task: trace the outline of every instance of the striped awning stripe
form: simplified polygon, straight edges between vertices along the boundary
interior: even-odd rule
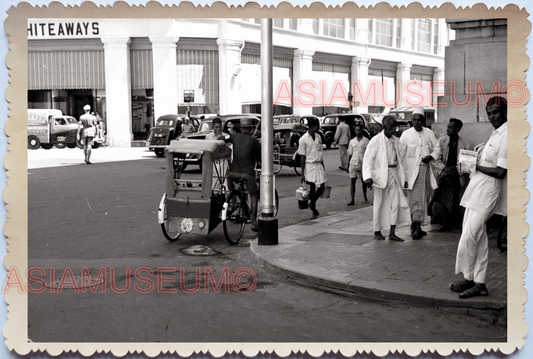
[[[38,51],[28,52],[28,90],[70,89],[105,89],[105,75],[104,54],[104,50],[98,51],[93,50],[87,51],[80,50],[78,51]]]
[[[151,49],[132,49],[130,53],[131,73],[131,83],[132,89],[150,89],[154,87],[153,72],[153,58]]]

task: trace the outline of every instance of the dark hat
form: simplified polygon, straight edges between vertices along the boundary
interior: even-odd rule
[[[318,119],[316,118],[309,118],[308,121],[307,125],[310,127],[313,126],[320,126],[320,123]]]

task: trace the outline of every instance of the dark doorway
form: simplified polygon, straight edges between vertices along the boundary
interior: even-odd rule
[[[93,101],[92,90],[82,90],[80,91],[76,91],[73,95],[73,111],[72,115],[77,119],[84,113],[83,107],[88,104],[91,106],[91,112],[94,112],[94,106]]]

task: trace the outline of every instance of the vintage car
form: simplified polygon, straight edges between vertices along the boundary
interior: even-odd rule
[[[181,135],[182,129],[182,120],[180,115],[174,114],[162,115],[157,119],[156,124],[150,131],[147,142],[149,150],[153,150],[158,157],[164,157],[164,151],[169,145],[171,140],[177,139]]]
[[[346,113],[340,113],[338,114],[333,114],[327,115],[322,119],[321,124],[321,130],[323,131],[325,138],[325,142],[326,148],[330,148],[334,141],[335,134],[339,121],[341,117],[344,119],[346,124],[350,127],[351,137],[352,139],[355,135],[355,124],[359,124],[363,125],[363,135],[370,139],[371,137],[368,125],[368,121],[373,117],[368,114]]]
[[[255,116],[247,114],[236,114],[234,115],[219,115],[212,117],[206,119],[201,122],[198,132],[186,136],[187,139],[204,140],[208,134],[213,131],[213,119],[220,118],[222,122],[223,126],[223,132],[228,134],[228,122],[232,122],[237,129],[240,125],[240,120],[243,118],[251,118],[254,125],[257,130],[254,135],[259,138],[261,137],[260,128],[260,120]],[[189,154],[185,160],[184,166],[191,165],[198,165],[201,169],[202,163],[202,156],[199,154]]]

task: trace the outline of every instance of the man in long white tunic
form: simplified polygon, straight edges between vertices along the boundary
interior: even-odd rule
[[[309,207],[313,213],[311,219],[316,219],[320,213],[316,209],[316,202],[322,194],[324,190],[324,185],[327,179],[323,162],[323,147],[320,135],[318,134],[319,126],[319,121],[311,117],[308,121],[308,131],[300,138],[298,152],[301,158],[302,180],[306,182],[310,187],[310,202]]]
[[[398,139],[393,135],[397,127],[395,117],[386,115],[383,119],[383,131],[372,138],[368,145],[364,155],[362,173],[363,179],[369,188],[375,187],[373,210],[373,216],[374,238],[380,240],[386,239],[380,231],[390,227],[389,240],[404,241],[395,234],[396,227],[410,224],[410,218],[408,204],[402,189],[406,182],[403,161],[404,150]]]
[[[475,148],[478,152],[478,160],[476,166],[476,173],[472,175],[471,180],[461,200],[461,206],[466,207],[463,223],[463,229],[459,243],[456,260],[456,274],[463,273],[464,279],[450,283],[450,289],[460,293],[459,298],[467,298],[475,296],[485,296],[489,294],[486,285],[486,278],[488,263],[488,241],[486,223],[493,213],[506,215],[507,211],[506,191],[507,157],[507,104],[504,98],[496,96],[489,99],[486,108],[487,115],[494,129],[487,143],[481,148]]]
[[[399,141],[407,146],[406,151],[405,163],[407,174],[407,196],[410,209],[412,222],[411,231],[413,239],[418,239],[427,234],[420,226],[426,222],[427,207],[432,196],[432,191],[437,188],[437,181],[429,166],[429,162],[440,158],[441,154],[441,150],[439,142],[433,132],[429,129],[424,127],[425,121],[425,117],[422,109],[418,108],[413,111],[413,127],[403,132]]]

